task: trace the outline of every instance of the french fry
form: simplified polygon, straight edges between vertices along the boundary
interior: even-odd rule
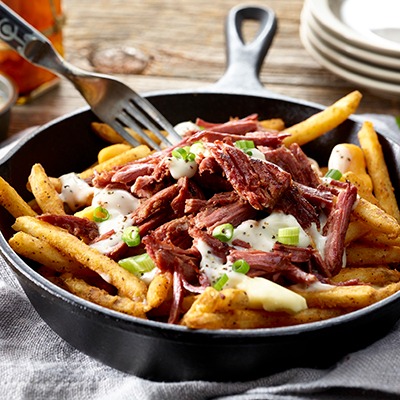
[[[123,268],[117,263],[97,250],[89,246],[76,237],[64,230],[53,226],[45,222],[32,217],[24,217],[18,217],[13,227],[17,231],[22,231],[38,238],[45,240],[51,245],[74,260],[98,273],[102,278],[117,288],[120,295],[127,297],[135,301],[143,302],[145,298],[147,290],[146,284],[134,275]]]
[[[386,234],[374,231],[371,231],[362,236],[362,242],[365,243],[370,243],[375,246],[383,245],[392,246],[396,246],[400,247],[400,237],[392,238],[391,238]]]
[[[202,304],[201,294],[181,320],[181,324],[191,329],[246,329],[269,328],[284,326],[297,325],[335,317],[344,314],[347,310],[339,309],[325,309],[309,308],[294,314],[290,314],[283,312],[269,312],[262,310],[257,310],[242,308],[241,300],[239,300],[239,308],[230,307],[228,308],[224,307],[220,310],[210,311],[207,306]]]
[[[283,143],[287,146],[293,143],[297,143],[301,146],[321,136],[339,125],[347,119],[351,114],[355,112],[362,97],[361,93],[357,91],[353,91],[322,111],[286,129],[283,131],[292,135],[284,139]]]
[[[91,178],[94,174],[94,171],[100,172],[109,171],[116,167],[138,159],[143,158],[150,154],[150,150],[148,146],[140,145],[114,157],[105,161],[104,162],[93,167],[80,173],[79,175],[81,179]]]
[[[77,273],[84,269],[83,265],[68,257],[52,246],[46,241],[37,238],[22,231],[16,233],[8,240],[11,247],[15,252],[40,264],[50,268],[55,271],[63,273],[68,272],[72,272]]]
[[[379,207],[369,202],[365,199],[359,198],[355,207],[353,210],[353,215],[359,220],[367,224],[370,228],[383,233],[387,234],[389,238],[397,238],[400,234],[400,226],[395,218],[388,214]]]
[[[199,312],[214,312],[229,311],[230,308],[237,309],[243,309],[249,306],[249,299],[247,295],[244,291],[237,289],[232,289],[230,288],[219,291],[209,286],[202,294],[198,296],[192,307]]]
[[[378,264],[376,265],[395,263],[400,264],[400,247],[394,246],[387,246],[383,245],[379,246],[373,246],[369,244],[357,243],[351,243],[346,249],[347,264],[352,266],[357,265],[371,265]]]
[[[226,329],[246,329],[269,328],[297,325],[314,322],[337,317],[346,313],[347,311],[343,309],[327,309],[309,308],[292,315],[281,312],[268,312],[261,310],[234,310],[229,313],[214,314],[210,313],[194,323],[200,328],[199,324],[203,321],[203,328],[214,329],[210,323],[215,315],[219,316],[219,325]],[[211,321],[204,325],[204,319],[208,317]],[[218,324],[216,324],[215,329],[222,329],[218,328]],[[194,325],[188,327],[194,328]]]
[[[345,241],[345,246],[349,245],[352,242],[363,237],[368,234],[371,230],[371,228],[365,223],[359,220],[355,219],[350,221],[346,234]]]
[[[358,133],[358,137],[366,158],[368,172],[371,177],[373,184],[375,197],[376,197],[380,205],[388,214],[392,216],[400,223],[400,212],[397,203],[387,167],[385,162],[383,152],[376,133],[371,122],[368,121],[363,123],[361,130]]]
[[[121,143],[128,144],[112,127],[107,124],[98,122],[92,122],[91,127],[94,132],[100,137],[107,142],[112,144],[116,144]],[[140,143],[145,145],[145,141],[133,130],[129,128],[126,128],[126,131]],[[144,129],[143,131],[152,139],[158,144],[160,144],[160,141],[156,135],[150,130]],[[160,132],[166,136],[168,135],[164,130]]]
[[[268,130],[272,130],[281,131],[285,129],[285,122],[280,118],[271,118],[273,119],[269,119],[260,121],[260,125],[265,129]]]
[[[122,137],[109,125],[105,123],[96,122],[92,122],[91,125],[92,130],[101,138],[107,142],[112,144],[123,143],[124,141]]]
[[[36,212],[32,209],[28,203],[24,201],[14,188],[5,180],[0,176],[0,205],[2,206],[15,218],[26,215],[31,216],[35,216]]]
[[[339,283],[348,281],[353,280],[357,280],[364,283],[379,286],[385,286],[391,283],[395,283],[400,281],[400,272],[396,270],[388,268],[387,266],[382,266],[378,265],[374,267],[356,267],[354,268],[350,267],[344,268],[335,276],[329,280],[333,283]]]
[[[31,190],[39,206],[43,213],[55,214],[59,215],[63,215],[65,214],[63,202],[59,196],[57,192],[46,173],[42,165],[38,164],[34,164],[32,167],[31,173],[29,177],[29,182]]]
[[[375,205],[379,205],[378,200],[374,196],[372,190],[372,185],[371,178],[366,174],[356,174],[352,171],[348,171],[343,174],[341,180],[350,182],[357,187],[357,191],[358,195]]]
[[[386,286],[379,289],[376,294],[376,301],[379,301],[384,299],[392,295],[400,290],[400,283],[398,282],[393,282],[395,283],[391,283]]]
[[[70,274],[62,274],[60,278],[62,285],[72,293],[82,298],[107,308],[140,318],[145,319],[147,318],[145,313],[147,308],[143,303],[132,301],[131,299],[117,295],[111,295],[104,290],[88,284],[82,279],[77,278]]]
[[[118,143],[105,147],[99,151],[98,156],[98,163],[101,164],[104,162],[129,150],[132,148],[131,146],[123,143]]]
[[[292,286],[291,289],[305,298],[309,307],[313,308],[314,307],[324,309],[330,308],[337,309],[359,309],[368,306],[376,301],[376,289],[368,285],[355,285],[351,286],[335,286],[330,289],[316,290],[302,289],[296,286]]]
[[[164,273],[161,273],[156,275],[149,285],[147,293],[147,302],[150,309],[159,307],[161,304],[167,300],[168,296],[171,292],[173,280],[172,279],[172,275],[169,271]]]

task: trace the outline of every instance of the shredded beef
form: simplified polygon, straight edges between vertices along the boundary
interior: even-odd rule
[[[290,173],[294,181],[309,186],[314,187],[318,186],[320,182],[319,178],[312,168],[309,160],[297,144],[292,144],[289,149],[283,146],[275,149],[270,149],[263,152],[267,160],[279,166],[284,170]]]
[[[245,139],[246,140],[252,140],[256,146],[262,146],[275,147],[280,146],[284,138],[288,137],[289,135],[285,133],[262,131],[257,131],[246,133],[242,135],[238,134],[234,134],[222,132],[218,132],[210,130],[206,130],[204,131],[200,131],[196,133],[190,137],[189,143],[193,143],[200,140],[212,143],[218,140],[228,144],[233,145],[236,141]]]
[[[223,199],[221,195],[216,195],[207,202],[194,218],[194,223],[199,229],[206,228],[210,234],[216,226],[226,223],[230,223],[235,227],[246,220],[255,218],[256,214],[256,210],[248,203],[244,201],[235,193],[233,192],[226,194],[225,199],[229,198],[230,202],[223,204],[217,202],[215,198],[222,200]]]
[[[319,227],[319,217],[315,209],[311,203],[303,196],[301,194],[297,186],[291,185],[282,196],[279,202],[276,207],[276,210],[282,211],[286,214],[290,214],[294,216],[303,229],[309,228],[314,221]]]
[[[111,178],[112,182],[129,183],[135,182],[138,177],[152,174],[155,168],[155,165],[151,163],[130,163],[125,166],[114,173],[113,173]]]
[[[268,252],[252,249],[248,249],[244,250],[233,250],[230,252],[228,257],[229,261],[234,262],[241,259],[245,260],[250,266],[249,276],[260,276],[265,277],[273,281],[278,282],[284,277],[292,283],[302,283],[309,284],[316,281],[317,279],[315,275],[305,272],[292,262],[290,253],[279,251],[272,251]]]
[[[227,122],[221,123],[211,123],[199,118],[196,119],[196,125],[200,126],[208,130],[211,130],[215,132],[221,132],[226,133],[243,135],[248,132],[252,132],[258,129],[258,114],[252,114],[242,119],[233,119]]]
[[[222,260],[222,263],[225,263],[228,255],[231,248],[228,244],[221,241],[208,234],[208,233],[194,226],[189,228],[189,233],[193,240],[193,246],[197,249],[197,245],[200,240],[202,241],[209,247],[213,254]]]
[[[285,190],[291,185],[291,175],[272,163],[250,158],[242,151],[233,146],[227,145],[221,142],[216,142],[208,147],[210,151],[222,168],[227,179],[235,190],[242,198],[250,203],[255,209],[260,210],[264,208],[272,210]]]
[[[325,246],[324,259],[330,274],[329,276],[334,276],[339,272],[342,266],[345,248],[344,243],[352,209],[357,197],[357,191],[356,187],[347,182],[345,189],[340,191],[334,208],[329,215],[327,222],[324,228],[326,232],[327,240]]]

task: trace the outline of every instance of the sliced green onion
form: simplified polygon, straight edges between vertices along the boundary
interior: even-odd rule
[[[147,253],[142,254],[138,255],[119,260],[118,263],[119,265],[138,277],[144,274],[143,273],[151,271],[155,266],[155,264]]]
[[[123,232],[122,237],[123,242],[124,242],[130,247],[134,247],[138,246],[141,242],[141,236],[140,238],[139,228],[136,226],[131,226],[126,228]]]
[[[215,227],[212,233],[213,236],[223,242],[227,242],[233,237],[234,229],[233,225],[229,223],[225,223]]]
[[[195,160],[196,156],[197,155],[191,152],[189,152],[186,157],[186,160],[185,161],[191,162]]]
[[[280,228],[278,231],[278,239],[277,239],[280,243],[288,245],[297,245],[299,244],[299,240],[300,228],[298,227],[288,227],[284,228]]]
[[[202,142],[200,141],[198,141],[194,143],[190,146],[190,153],[194,154],[195,156],[200,154],[204,152],[205,148]]]
[[[194,161],[196,157],[196,153],[191,151],[192,146],[184,146],[186,147],[177,148],[175,149],[171,152],[172,156],[178,159],[181,159],[187,162],[192,162]]]
[[[188,146],[184,146],[186,147],[176,148],[171,152],[172,156],[178,159],[181,159],[186,160],[188,155],[190,151],[190,147]]]
[[[250,270],[250,265],[243,259],[239,259],[234,262],[232,266],[233,271],[236,272],[240,273],[245,274]]]
[[[104,208],[100,206],[99,206],[95,208],[93,212],[93,220],[96,222],[103,222],[109,219],[110,218],[110,214],[107,209]]]
[[[227,274],[224,274],[214,283],[213,288],[219,291],[223,289],[223,288],[226,284],[228,282],[229,278]]]
[[[325,177],[330,178],[334,180],[340,180],[342,176],[342,174],[339,170],[335,169],[330,169],[325,175]]]
[[[234,143],[236,147],[240,149],[245,151],[246,150],[255,148],[255,145],[253,140],[239,140]]]

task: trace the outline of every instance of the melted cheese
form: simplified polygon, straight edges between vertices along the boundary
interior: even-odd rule
[[[356,145],[347,143],[337,144],[332,150],[328,163],[328,169],[334,169],[338,170],[343,174],[349,171],[351,171],[356,174],[366,174],[366,164],[364,156],[361,148]]]
[[[232,272],[228,274],[229,278],[228,285],[236,288],[245,291],[249,299],[249,306],[252,308],[261,308],[267,311],[286,311],[294,313],[301,311],[307,308],[306,300],[301,296],[294,292],[265,278],[257,277],[252,278],[240,273]]]

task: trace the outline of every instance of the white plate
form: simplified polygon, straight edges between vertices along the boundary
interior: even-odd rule
[[[303,24],[302,27],[306,36],[315,49],[319,51],[319,53],[327,59],[339,66],[354,72],[355,73],[390,83],[400,84],[400,72],[398,72],[373,65],[353,59],[331,48],[322,41],[309,25]]]
[[[355,73],[336,64],[326,58],[313,46],[308,37],[303,26],[300,27],[300,37],[304,46],[310,55],[322,66],[338,76],[360,87],[363,87],[370,90],[372,93],[381,95],[392,98],[394,97],[398,98],[400,94],[400,85],[381,81]]]
[[[400,72],[400,58],[374,52],[355,46],[347,42],[342,41],[325,29],[315,17],[314,17],[307,6],[305,5],[302,12],[302,23],[308,25],[313,32],[323,41],[327,43],[332,48],[337,50],[350,57],[373,64],[375,64],[383,67],[396,69]]]
[[[311,12],[315,19],[321,23],[325,29],[333,34],[338,38],[370,51],[374,51],[379,54],[385,54],[393,56],[400,56],[400,22],[398,10],[400,6],[399,0],[308,0],[308,4]],[[396,33],[399,33],[399,41],[397,41]]]

